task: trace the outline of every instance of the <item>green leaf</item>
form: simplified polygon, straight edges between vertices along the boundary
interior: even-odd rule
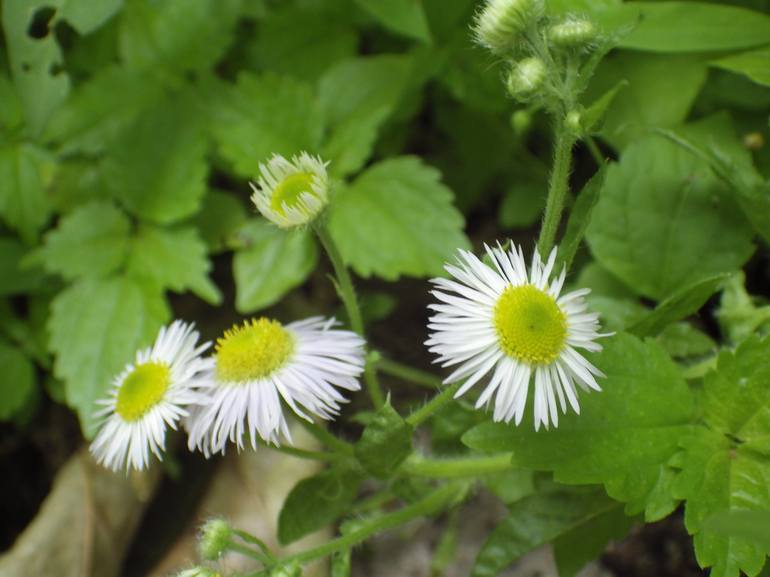
[[[699,356],[704,356],[715,351],[718,345],[709,336],[685,322],[678,322],[669,325],[657,336],[657,340],[666,351],[674,358],[687,358]]]
[[[620,81],[598,98],[589,106],[583,111],[580,117],[581,128],[587,133],[591,133],[598,129],[602,122],[607,111],[622,88],[628,87],[629,82],[625,79]]]
[[[412,437],[413,429],[404,420],[388,401],[376,413],[371,421],[364,430],[360,439],[355,446],[355,454],[359,462],[367,472],[377,478],[383,479],[389,477],[412,451]]]
[[[593,363],[607,375],[600,382],[603,392],[581,395],[581,415],[570,413],[560,418],[558,429],[535,432],[529,410],[521,427],[495,423],[481,424],[464,435],[463,440],[471,448],[487,451],[513,451],[514,464],[531,469],[553,471],[555,480],[570,484],[604,483],[610,496],[627,503],[627,513],[633,514],[646,509],[648,518],[659,518],[671,512],[676,504],[668,491],[670,476],[666,464],[677,451],[679,439],[690,431],[694,408],[692,396],[678,368],[658,345],[650,341],[644,342],[628,334],[620,333],[604,341],[605,350],[590,357]]]
[[[9,238],[1,237],[0,242],[0,296],[17,295],[38,290],[43,286],[44,278],[38,271],[31,270],[27,267],[20,267],[20,263],[26,258],[27,250],[25,246],[15,238]]]
[[[695,100],[706,80],[707,66],[701,57],[686,55],[657,55],[618,51],[605,58],[599,66],[586,94],[586,102],[595,101],[622,82],[627,80],[628,86],[616,94],[605,114],[601,135],[615,146],[622,148],[648,134],[651,128],[676,126],[686,119]]]
[[[0,421],[8,420],[13,417],[26,406],[35,389],[36,380],[33,366],[29,360],[20,350],[0,340],[0,365],[3,369],[3,374],[0,380]]]
[[[86,438],[95,434],[97,422],[93,415],[97,407],[94,402],[106,395],[112,380],[134,356],[138,348],[149,345],[160,327],[168,318],[169,312],[162,294],[127,277],[115,277],[106,279],[86,279],[79,281],[59,294],[53,301],[48,326],[50,337],[49,347],[56,355],[54,374],[65,381],[67,403],[77,410]]]
[[[185,218],[196,212],[205,193],[208,166],[205,160],[206,141],[202,127],[191,103],[181,95],[168,98],[143,113],[130,128],[111,146],[103,167],[104,180],[111,194],[136,216],[161,224],[168,224]]]
[[[241,73],[235,85],[227,88],[212,112],[212,130],[222,156],[231,163],[236,173],[244,177],[253,178],[258,174],[258,163],[265,162],[275,153],[289,156],[305,150],[313,154],[319,147],[324,127],[323,117],[310,86],[298,80],[267,74],[258,77],[248,73]]]
[[[755,82],[762,85],[770,87],[770,68],[767,64],[770,59],[770,47],[765,47],[755,50],[749,51],[729,56],[712,61],[710,65],[737,73],[743,74]]]
[[[495,527],[480,550],[471,573],[471,577],[495,577],[525,553],[539,546],[550,542],[561,535],[587,525],[596,517],[617,507],[616,503],[606,497],[603,491],[581,492],[561,490],[539,494],[527,497],[509,507],[508,517]]]
[[[650,313],[643,318],[629,326],[628,331],[641,337],[652,336],[656,335],[673,322],[683,319],[697,312],[711,296],[721,289],[725,282],[731,275],[727,274],[720,274],[697,281],[679,290],[663,301]]]
[[[591,215],[598,200],[600,191],[603,187],[606,179],[607,169],[605,163],[583,187],[571,211],[564,234],[560,243],[559,258],[561,265],[569,269],[586,231],[591,219]]]
[[[60,6],[53,21],[55,22],[60,19],[67,20],[80,35],[86,35],[91,33],[100,27],[123,7],[123,0],[102,0],[95,3],[90,0],[57,0]]]
[[[633,27],[629,34],[623,36],[620,41],[621,47],[660,52],[697,52],[738,50],[770,43],[770,16],[735,6],[701,2],[627,2],[607,12],[602,20],[629,24]]]
[[[458,248],[466,248],[470,245],[463,231],[463,217],[452,204],[452,192],[441,183],[438,171],[414,157],[399,157],[375,164],[339,193],[332,204],[329,225],[331,233],[345,260],[361,276],[368,277],[373,274],[392,281],[401,275],[420,276],[442,274],[444,262],[452,258]]]
[[[722,273],[738,270],[753,252],[751,231],[725,188],[706,164],[658,136],[651,136],[628,147],[620,162],[609,167],[605,184],[588,229],[587,236],[593,254],[604,267],[641,295],[661,300],[697,281]]]
[[[282,230],[267,222],[255,220],[246,225],[240,232],[245,246],[234,254],[233,269],[236,287],[236,309],[243,314],[268,307],[282,298],[287,292],[303,283],[314,269],[318,258],[318,250],[309,229],[288,231]]]
[[[541,216],[545,205],[547,193],[547,182],[541,179],[524,177],[516,180],[502,199],[498,213],[499,223],[505,228],[527,228],[535,224]]]
[[[723,536],[734,537],[757,544],[766,551],[770,551],[770,510],[763,511],[734,511],[719,513],[707,519],[702,526],[707,529]]]
[[[702,406],[704,426],[698,428],[681,443],[683,450],[674,463],[679,470],[674,486],[677,496],[686,500],[685,525],[694,538],[696,557],[702,567],[713,567],[711,574],[715,577],[738,577],[740,571],[755,576],[763,566],[767,549],[751,540],[722,534],[709,528],[706,521],[716,513],[744,510],[754,511],[770,509],[770,495],[766,489],[770,484],[770,398],[767,393],[767,385],[770,380],[770,366],[767,361],[770,350],[770,340],[751,337],[733,352],[725,351],[720,354],[716,370],[705,377]]]
[[[81,277],[97,276],[106,276],[118,270],[123,264],[128,253],[129,243],[130,223],[124,213],[108,202],[95,201],[80,207],[64,217],[59,223],[58,227],[46,234],[43,246],[32,256],[30,260],[39,261],[48,272],[59,274],[69,280]]]
[[[29,144],[0,146],[0,199],[0,219],[11,228],[18,231],[24,240],[30,244],[34,241],[39,231],[48,220],[50,208],[45,188],[51,169],[51,162],[45,151]]]
[[[357,58],[341,62],[327,71],[319,81],[319,103],[330,126],[330,136],[323,148],[323,158],[330,160],[330,171],[339,178],[359,170],[370,156],[381,126],[396,108],[407,86],[413,63],[411,57],[403,55],[380,55],[378,56]]]
[[[194,228],[164,229],[149,225],[141,226],[131,243],[131,250],[125,273],[157,285],[163,289],[168,288],[176,292],[182,292],[189,289],[211,304],[220,304],[222,296],[218,288],[208,277],[211,265],[207,256],[207,248]]]
[[[153,0],[131,0],[123,11],[119,33],[120,58],[131,68],[144,69],[165,69],[169,71],[202,71],[210,69],[223,55],[230,43],[241,0],[168,0],[158,3]]]
[[[203,239],[214,253],[222,252],[235,245],[235,235],[247,221],[247,213],[242,203],[234,196],[224,191],[214,190],[209,190],[208,194],[204,197],[201,209],[192,220]]]
[[[69,76],[60,69],[64,66],[61,51],[54,36],[46,26],[45,37],[35,38],[28,34],[28,30],[35,17],[45,16],[47,10],[53,16],[51,0],[3,1],[2,8],[2,24],[8,52],[8,58],[15,86],[20,98],[26,120],[27,130],[32,136],[36,136],[41,132],[53,111],[66,99],[70,86]]]
[[[278,539],[283,544],[287,544],[328,525],[349,512],[350,507],[356,496],[362,479],[358,473],[344,468],[332,468],[300,481],[295,485],[287,497],[278,518]]]
[[[357,4],[377,18],[384,26],[403,35],[427,42],[431,39],[430,32],[422,4],[422,0],[356,0]]]

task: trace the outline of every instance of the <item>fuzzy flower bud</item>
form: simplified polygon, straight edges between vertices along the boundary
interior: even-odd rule
[[[542,18],[545,12],[544,0],[487,0],[486,4],[476,17],[473,28],[477,42],[491,51],[495,54],[502,56],[508,55],[518,44],[524,31]]]
[[[201,566],[197,566],[192,568],[184,570],[178,573],[177,573],[175,577],[220,577],[220,574],[206,567]]]
[[[551,27],[548,32],[549,37],[553,45],[562,48],[578,48],[586,45],[593,41],[597,35],[597,30],[593,22],[585,18],[579,17],[569,17],[568,19]]]
[[[210,561],[217,561],[227,549],[232,534],[232,530],[228,523],[222,519],[215,518],[207,521],[201,528],[199,543],[199,551],[201,558]]]
[[[513,97],[522,99],[530,96],[542,86],[546,76],[546,68],[544,63],[538,58],[534,57],[530,57],[519,61],[509,73],[506,82],[507,90]]]

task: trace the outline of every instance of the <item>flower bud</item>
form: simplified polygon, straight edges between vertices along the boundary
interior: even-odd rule
[[[177,573],[175,577],[220,577],[220,574],[206,567],[201,566],[197,566],[182,571]]]
[[[565,125],[573,134],[578,135],[582,134],[583,129],[581,123],[582,118],[580,112],[576,110],[572,110],[567,113],[565,120]]]
[[[577,17],[570,17],[564,21],[551,27],[548,32],[549,37],[554,46],[562,48],[578,48],[586,45],[593,41],[597,35],[597,30],[593,22],[585,18]]]
[[[508,92],[515,98],[523,99],[530,96],[541,87],[546,76],[546,67],[541,59],[534,57],[529,57],[517,63],[513,69],[509,72],[506,83]]]
[[[486,4],[476,17],[473,27],[477,42],[497,55],[504,56],[509,54],[516,47],[525,31],[543,17],[545,11],[544,0],[487,0]]]
[[[296,561],[288,565],[278,567],[274,569],[270,573],[270,577],[302,577],[302,568],[300,564]]]
[[[514,112],[511,117],[511,125],[515,134],[518,136],[523,136],[528,133],[532,125],[532,113],[526,109],[519,109]]]
[[[222,519],[215,518],[207,521],[201,528],[199,543],[199,551],[201,558],[211,561],[218,560],[227,549],[232,535],[232,530],[228,523]]]

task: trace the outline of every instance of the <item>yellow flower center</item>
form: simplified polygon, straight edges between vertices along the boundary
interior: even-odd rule
[[[291,208],[298,204],[300,197],[303,193],[309,193],[314,194],[312,186],[314,175],[309,172],[303,172],[290,175],[283,179],[274,190],[272,195],[270,204],[272,209],[283,216],[285,216],[285,210],[284,206]]]
[[[170,383],[170,368],[165,363],[147,362],[136,366],[123,382],[117,395],[115,412],[125,421],[132,422],[140,419],[162,399]]]
[[[566,316],[552,297],[530,284],[506,288],[494,308],[494,323],[502,350],[509,356],[529,364],[548,364],[557,359],[566,341],[567,329]]]
[[[248,320],[241,326],[237,326],[225,332],[224,337],[218,339],[216,347],[216,368],[218,380],[225,383],[243,383],[266,377],[286,363],[294,350],[294,337],[279,322],[265,318]]]

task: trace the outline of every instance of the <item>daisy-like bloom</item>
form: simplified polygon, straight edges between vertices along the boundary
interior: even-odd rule
[[[228,331],[217,341],[214,367],[208,373],[210,403],[195,409],[187,424],[190,450],[199,449],[208,457],[211,453],[224,452],[228,440],[236,444],[239,451],[247,442],[256,450],[258,436],[266,442],[278,445],[282,436],[290,441],[289,429],[283,412],[282,401],[301,418],[312,420],[311,414],[330,421],[339,413],[340,405],[347,400],[337,389],[356,391],[360,389],[358,378],[364,367],[364,340],[353,332],[335,329],[336,320],[315,317],[285,325],[267,318],[253,319]]]
[[[599,351],[603,348],[595,340],[606,335],[599,333],[598,313],[588,312],[584,297],[590,289],[582,289],[560,295],[567,271],[550,280],[557,253],[555,248],[544,265],[536,249],[528,272],[521,248],[512,245],[509,251],[497,248],[485,247],[492,263],[490,267],[468,251],[459,251],[458,266],[446,265],[446,270],[454,279],[437,278],[432,281],[438,289],[431,292],[441,303],[429,305],[436,312],[430,320],[431,337],[426,343],[444,366],[458,366],[444,383],[452,383],[467,379],[454,395],[458,398],[491,372],[491,378],[476,402],[477,408],[489,403],[494,394],[493,420],[520,423],[524,414],[530,382],[534,379],[534,422],[536,431],[541,426],[558,425],[559,408],[566,414],[567,402],[577,414],[579,410],[576,387],[601,391],[595,377],[605,376],[576,350]]]
[[[321,159],[303,152],[289,160],[276,154],[265,164],[259,164],[260,174],[257,185],[250,183],[254,192],[251,199],[263,216],[282,228],[289,228],[309,223],[319,214],[328,203],[329,195],[329,181],[325,164]]]
[[[211,367],[211,361],[200,357],[211,343],[198,344],[199,335],[192,324],[176,321],[169,326],[161,329],[153,346],[138,352],[135,359],[116,377],[108,398],[96,402],[104,407],[95,414],[103,420],[100,429],[90,447],[90,451],[98,462],[116,471],[123,468],[143,469],[148,466],[151,452],[160,458],[165,446],[166,427],[176,428],[177,422],[188,415],[188,407],[206,401],[207,397],[198,390],[201,384],[197,377]]]

